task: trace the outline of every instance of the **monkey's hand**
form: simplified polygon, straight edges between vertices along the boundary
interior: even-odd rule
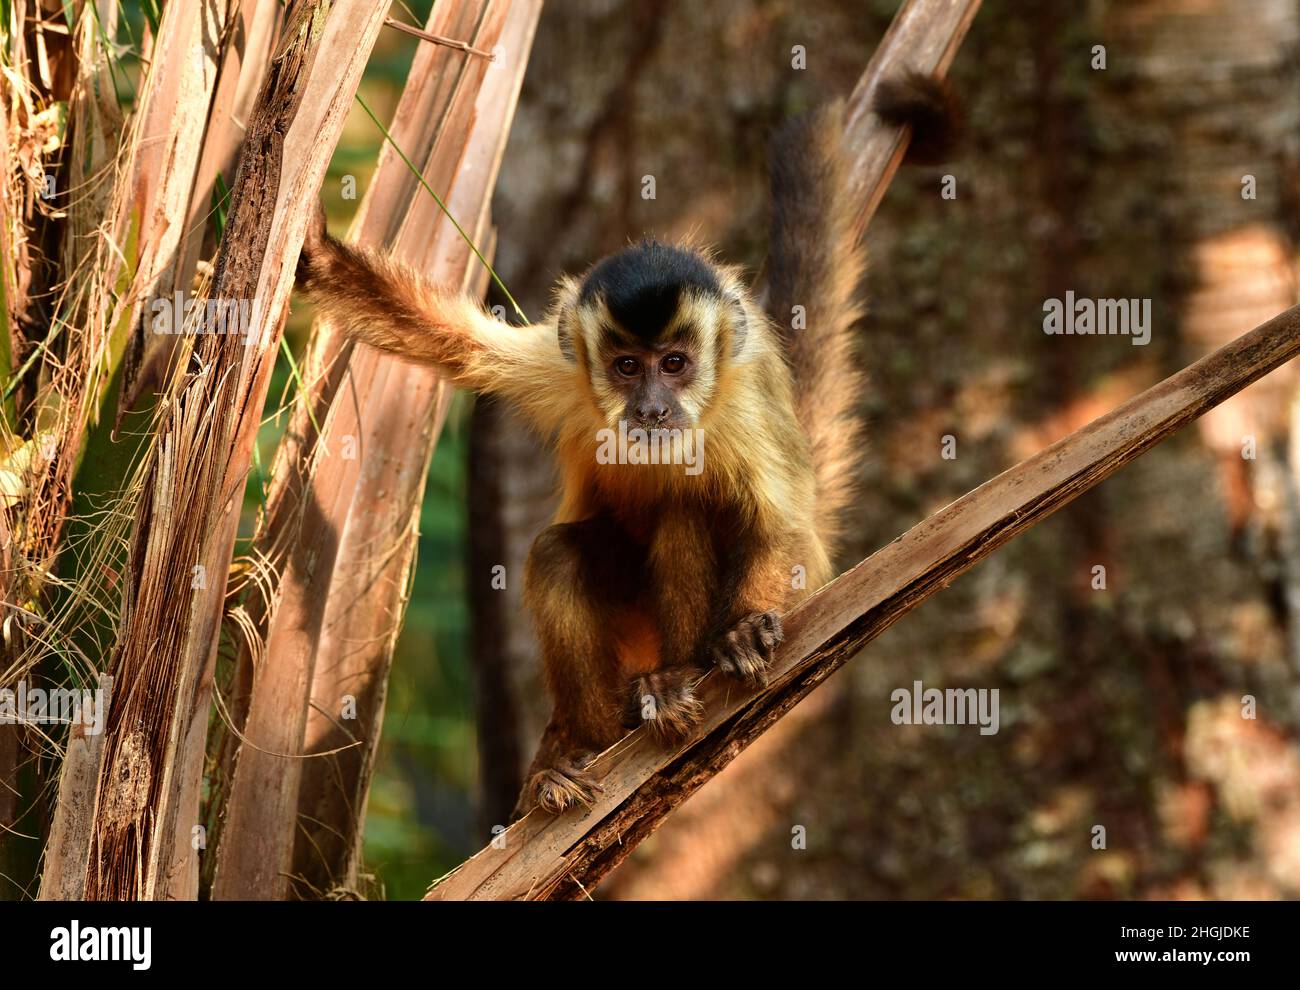
[[[766,684],[775,649],[784,638],[781,622],[776,612],[751,613],[741,618],[713,644],[710,658],[715,666],[725,674],[752,685]]]
[[[703,716],[704,708],[694,693],[694,687],[701,675],[700,670],[687,666],[676,666],[664,668],[633,678],[629,686],[628,706],[625,715],[624,724],[628,729],[642,725],[663,744],[672,745],[682,740]]]
[[[590,808],[598,794],[604,791],[587,771],[596,754],[588,751],[583,751],[559,760],[553,767],[539,771],[530,780],[526,793],[531,794],[538,806],[553,814],[558,814],[577,804]]]

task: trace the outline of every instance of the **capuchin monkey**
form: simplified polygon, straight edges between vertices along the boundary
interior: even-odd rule
[[[298,271],[299,282],[337,326],[356,340],[440,369],[457,386],[502,396],[516,406],[534,429],[554,442],[563,488],[557,517],[532,545],[525,570],[525,600],[535,622],[553,711],[515,812],[516,818],[538,805],[552,813],[592,802],[599,788],[587,769],[594,756],[640,724],[669,745],[687,736],[703,714],[696,685],[712,669],[751,685],[763,683],[782,635],[781,613],[828,580],[861,443],[857,407],[864,382],[853,360],[851,330],[863,312],[856,296],[866,259],[852,229],[859,206],[849,200],[840,103],[788,124],[773,141],[771,161],[772,224],[765,314],[740,273],[697,246],[645,239],[599,261],[580,278],[562,277],[545,321],[514,327],[490,316],[477,300],[432,284],[395,261],[330,237],[320,212],[309,226]],[[942,155],[955,120],[951,98],[939,81],[910,72],[882,87],[875,108],[888,124],[913,126],[915,145],[928,160]],[[619,456],[610,456],[614,437],[627,442]]]

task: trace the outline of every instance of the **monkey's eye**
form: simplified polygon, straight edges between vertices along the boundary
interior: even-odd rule
[[[684,370],[687,360],[685,356],[679,353],[673,353],[664,357],[661,363],[661,370],[665,373],[671,375],[678,374]]]
[[[633,357],[624,356],[616,359],[614,363],[614,367],[619,373],[625,377],[633,377],[639,373],[640,369],[640,363]]]

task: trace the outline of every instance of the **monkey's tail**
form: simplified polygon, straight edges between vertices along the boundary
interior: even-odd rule
[[[926,75],[914,69],[906,69],[898,75],[882,80],[877,89],[872,108],[887,124],[911,127],[911,139],[904,158],[905,164],[926,165],[947,161],[955,155],[964,137],[964,115],[956,95],[945,79]]]
[[[774,138],[770,154],[772,218],[769,252],[767,310],[784,337],[795,380],[797,414],[810,443],[817,489],[814,524],[830,556],[836,554],[842,534],[842,514],[853,495],[853,481],[863,448],[862,423],[858,410],[865,379],[854,357],[853,325],[863,314],[858,289],[866,264],[865,250],[853,230],[860,205],[852,202],[846,156],[843,147],[844,105],[839,100],[787,124]],[[946,83],[910,70],[881,84],[874,109],[888,124],[912,126],[912,141],[906,161],[919,163],[945,158],[957,144],[960,114]]]
[[[788,123],[775,136],[770,153],[772,217],[769,251],[767,310],[784,338],[795,381],[796,413],[810,443],[816,486],[815,527],[830,556],[834,556],[841,537],[842,511],[853,495],[852,482],[861,453],[862,427],[857,407],[865,380],[853,357],[852,325],[864,314],[856,292],[866,264],[865,252],[854,234],[845,158],[842,149],[843,103],[838,101]]]

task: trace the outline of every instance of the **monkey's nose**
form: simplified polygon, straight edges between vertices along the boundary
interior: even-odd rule
[[[656,424],[661,422],[669,416],[669,409],[664,405],[655,404],[651,405],[639,405],[635,408],[638,419],[647,424]]]

